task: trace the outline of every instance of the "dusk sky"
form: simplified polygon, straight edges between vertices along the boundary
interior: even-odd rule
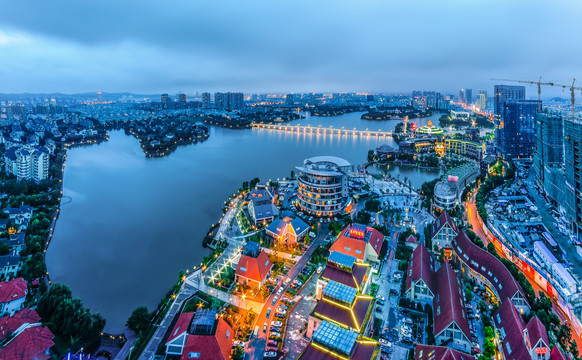
[[[494,83],[490,78],[536,79],[540,76],[549,81],[569,83],[575,77],[582,79],[582,20],[582,1],[434,0],[394,1],[385,0],[339,1],[270,1],[128,0],[82,1],[76,0],[32,1],[4,1],[0,15],[0,93],[59,92],[68,93],[101,91],[142,93],[216,91],[268,92],[338,92],[342,91],[407,92],[416,89],[434,90],[453,93],[464,87],[491,91]],[[533,87],[528,89],[528,96],[536,93]]]

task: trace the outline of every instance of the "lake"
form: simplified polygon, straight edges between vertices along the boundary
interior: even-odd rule
[[[120,131],[111,131],[109,141],[96,145],[69,149],[64,176],[64,195],[72,198],[71,203],[64,202],[46,258],[51,281],[64,283],[71,287],[73,294],[94,311],[99,311],[107,320],[106,332],[122,333],[125,322],[133,309],[141,305],[154,309],[162,297],[177,280],[179,271],[198,266],[208,251],[200,246],[205,233],[211,225],[219,220],[224,202],[244,181],[258,176],[262,181],[286,177],[307,158],[322,155],[340,156],[354,164],[365,163],[368,151],[384,143],[395,146],[390,138],[296,134],[259,129],[233,130],[212,127],[208,141],[179,148],[169,156],[162,158],[145,158],[138,141]],[[293,122],[302,125],[343,127],[347,128],[392,130],[399,120],[369,121],[360,119],[361,112],[332,117],[311,117]],[[415,188],[437,176],[438,172],[406,167],[390,166],[392,176],[408,177]],[[428,118],[410,120],[419,126],[438,121],[439,114]]]

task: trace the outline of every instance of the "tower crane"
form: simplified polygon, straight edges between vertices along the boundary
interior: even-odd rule
[[[538,89],[538,98],[539,102],[538,107],[538,111],[541,111],[541,86],[549,86],[560,87],[564,89],[569,89],[571,96],[571,104],[572,118],[574,118],[575,112],[575,90],[581,90],[582,92],[582,87],[578,87],[574,86],[576,79],[574,78],[571,85],[558,84],[551,82],[541,82],[541,75],[538,81],[513,80],[509,79],[490,79],[492,80],[501,81],[505,81],[537,85]]]

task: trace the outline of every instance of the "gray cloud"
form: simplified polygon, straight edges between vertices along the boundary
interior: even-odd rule
[[[247,92],[277,91],[407,91],[418,88],[452,91],[462,87],[491,88],[490,77],[536,78],[540,75],[553,80],[582,77],[579,62],[582,49],[576,35],[582,33],[582,26],[578,20],[582,9],[582,4],[577,1],[432,1],[336,1],[250,2],[228,1],[115,1],[111,0],[88,2],[73,0],[42,2],[29,0],[6,3],[0,15],[0,92],[49,91],[73,92],[82,91],[131,91],[136,92],[240,90]]]

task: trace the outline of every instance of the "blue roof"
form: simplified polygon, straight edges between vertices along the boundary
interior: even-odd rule
[[[252,241],[250,241],[244,246],[243,250],[243,254],[253,257],[257,257],[260,251],[260,244]]]
[[[329,257],[328,256],[328,261],[333,262],[346,267],[352,268],[354,264],[356,261],[356,257],[346,254],[341,253],[337,251],[332,251]]]
[[[267,231],[271,232],[277,235],[281,235],[286,226],[286,222],[279,218],[271,222],[267,227]]]
[[[322,295],[327,298],[331,300],[337,301],[351,305],[355,299],[357,294],[357,290],[349,286],[330,280],[322,290]]]
[[[337,351],[345,355],[350,356],[355,346],[358,335],[357,331],[345,329],[339,326],[333,324],[325,320],[323,320],[313,335],[313,340],[329,349]]]
[[[291,224],[297,235],[298,233],[298,235],[309,229],[309,225],[305,223],[302,219],[298,218],[296,218],[292,220]]]

